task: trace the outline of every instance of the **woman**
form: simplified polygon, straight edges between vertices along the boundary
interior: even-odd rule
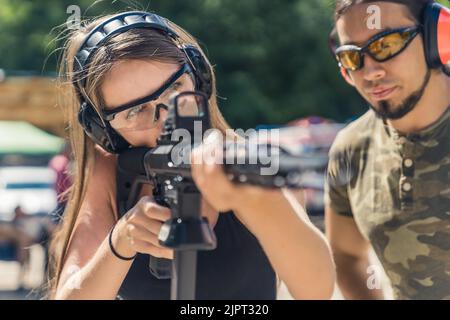
[[[129,26],[126,13],[119,16],[102,18],[91,23],[71,36],[65,51],[62,72],[72,80],[68,119],[75,164],[74,182],[62,225],[53,242],[53,267],[52,296],[57,299],[113,299],[118,296],[127,299],[169,299],[170,280],[157,279],[148,271],[148,255],[169,259],[174,256],[172,251],[159,245],[157,236],[162,225],[170,216],[170,210],[154,203],[150,188],[145,188],[138,203],[121,217],[116,206],[116,183],[117,151],[121,145],[154,147],[167,112],[155,107],[167,101],[176,92],[199,90],[209,97],[209,108],[212,126],[224,133],[228,127],[220,113],[216,102],[214,76],[211,66],[191,35],[176,25],[155,15],[141,13],[137,20],[149,19],[155,22],[155,27]],[[295,298],[330,298],[334,287],[334,268],[329,248],[323,236],[309,221],[302,208],[289,193],[246,186],[235,186],[228,181],[218,164],[198,164],[193,167],[193,176],[203,196],[202,213],[214,228],[218,241],[217,250],[199,252],[196,299],[274,299],[276,295],[276,278],[274,269]],[[86,102],[92,106],[90,117],[95,117],[108,128],[108,139],[98,138],[90,125],[85,120]],[[106,39],[98,41],[118,25],[122,29]],[[197,59],[203,60],[206,68],[192,66]],[[197,149],[193,157],[200,157],[209,150]],[[77,121],[81,103],[84,110]]]

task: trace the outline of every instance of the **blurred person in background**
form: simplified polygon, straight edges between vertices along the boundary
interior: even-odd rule
[[[49,162],[49,166],[56,174],[55,189],[57,197],[57,207],[54,213],[55,222],[58,222],[63,214],[66,206],[68,195],[69,189],[72,183],[71,171],[71,148],[69,142],[65,142],[65,143],[60,153],[54,156]]]
[[[12,221],[7,223],[0,223],[0,243],[4,243],[13,246],[14,253],[14,257],[20,265],[20,270],[17,283],[19,284],[18,290],[24,289],[24,282],[26,274],[30,264],[30,251],[29,247],[33,244],[34,240],[32,236],[29,233],[29,223],[34,223],[29,218],[29,216],[25,214],[20,206],[17,206],[14,210],[14,216]]]

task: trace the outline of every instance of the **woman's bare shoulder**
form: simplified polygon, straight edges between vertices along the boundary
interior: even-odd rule
[[[73,231],[67,253],[67,263],[73,263],[81,267],[85,265],[94,254],[105,238],[117,219],[117,215],[115,207],[115,174],[116,156],[107,153],[98,147],[95,147],[94,155],[95,159],[92,171],[87,179],[86,189],[79,211]]]
[[[99,146],[95,146],[95,162],[93,170],[92,177],[95,177],[96,182],[103,185],[108,188],[112,188],[114,190],[115,186],[115,182],[117,163],[117,155],[109,153],[104,150]]]

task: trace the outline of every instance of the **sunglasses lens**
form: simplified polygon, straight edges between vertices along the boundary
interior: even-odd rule
[[[387,35],[375,41],[368,46],[368,50],[372,56],[374,58],[380,62],[384,61],[395,55],[399,52],[406,46],[408,42],[411,37],[411,32],[405,31],[407,32],[398,32]]]
[[[337,56],[338,60],[342,66],[346,69],[351,70],[356,70],[360,68],[361,60],[360,52],[356,50],[346,50],[338,53]]]

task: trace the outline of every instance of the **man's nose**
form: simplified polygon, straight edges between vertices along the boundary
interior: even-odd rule
[[[374,81],[382,79],[386,74],[386,72],[381,63],[376,61],[371,57],[369,55],[365,55],[364,58],[364,66],[362,69],[363,75],[365,80],[370,81]]]

